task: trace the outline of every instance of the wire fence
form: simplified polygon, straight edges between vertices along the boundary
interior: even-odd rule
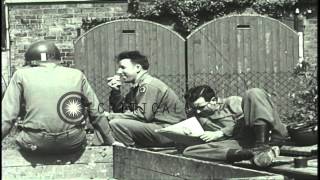
[[[103,108],[107,111],[111,111],[111,109],[109,105],[109,98],[111,90],[111,89],[107,84],[107,78],[110,76],[103,76],[105,77],[92,75],[87,75],[87,77],[92,87],[95,91],[98,97],[99,101],[103,104]],[[185,75],[156,75],[158,76],[153,76],[161,80],[174,90],[181,100],[184,102],[184,101],[183,97],[185,92],[186,86]],[[129,84],[125,84],[121,86],[121,93],[124,97],[129,91],[131,86]]]
[[[215,74],[207,73],[188,75],[188,88],[206,84],[212,87],[217,93],[218,97],[226,97],[234,95],[242,96],[247,89],[258,87],[264,89],[268,92],[273,95],[274,102],[277,106],[280,114],[282,116],[292,111],[289,94],[298,85],[298,80],[293,78],[291,72],[268,73],[252,72],[247,73],[241,73]],[[89,76],[88,78],[99,99],[106,111],[110,111],[109,102],[109,97],[111,89],[107,84],[107,77]],[[182,101],[185,102],[183,97],[186,91],[186,79],[185,75],[159,75],[155,76],[164,82],[173,89]],[[121,91],[124,96],[130,89],[130,85],[122,85]]]
[[[219,97],[226,97],[234,95],[242,96],[247,89],[254,88],[261,88],[265,90],[273,96],[274,103],[275,103],[278,109],[280,116],[283,116],[288,113],[292,111],[291,107],[291,103],[290,99],[289,94],[296,86],[299,80],[292,78],[292,72],[269,73],[253,72],[255,73],[248,72],[250,73],[215,74],[208,73],[204,74],[197,74],[189,77],[188,83],[190,88],[197,85],[206,84],[210,86],[215,89]]]

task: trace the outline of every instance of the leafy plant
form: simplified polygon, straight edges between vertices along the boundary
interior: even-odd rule
[[[288,16],[293,13],[298,4],[298,0],[258,0],[260,1],[253,0],[155,0],[146,5],[136,0],[131,0],[128,5],[128,12],[130,13],[128,16],[112,17],[100,19],[84,19],[83,21],[82,28],[86,31],[95,26],[102,23],[117,19],[132,18],[144,19],[164,24],[171,22],[170,26],[183,36],[187,36],[190,32],[205,22],[212,20],[216,18],[231,14],[244,12],[248,9],[253,9],[256,13],[276,18],[280,18],[284,16]]]
[[[277,19],[288,16],[293,14],[296,8],[300,8],[300,11],[304,11],[314,5],[301,0],[216,0],[155,0],[148,4],[140,2],[136,0],[130,0],[128,7],[129,15],[126,16],[110,17],[95,19],[83,19],[82,28],[86,31],[99,24],[118,19],[138,18],[152,21],[171,26],[176,31],[185,37],[193,30],[195,29],[205,22],[224,16],[232,14],[237,14],[242,13],[250,9],[259,14],[271,17]],[[285,122],[316,122],[318,113],[317,104],[318,103],[316,73],[317,66],[309,64],[310,61],[304,61],[299,63],[295,69],[292,79],[293,80],[298,82],[289,95],[292,103],[292,111],[283,117]]]
[[[318,65],[307,63],[311,61],[303,61],[298,63],[294,71],[293,78],[299,81],[298,82],[295,87],[289,95],[292,103],[292,111],[286,118],[287,122],[304,123],[309,124],[317,123],[318,111],[317,106],[318,108],[318,99],[317,76],[317,66]]]

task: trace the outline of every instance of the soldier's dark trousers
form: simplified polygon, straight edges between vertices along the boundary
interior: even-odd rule
[[[286,136],[287,132],[286,128],[280,121],[279,115],[277,113],[270,96],[266,92],[258,88],[254,88],[247,91],[244,96],[242,101],[242,107],[244,115],[243,119],[238,120],[235,126],[232,140],[227,140],[202,144],[191,146],[186,148],[183,153],[185,156],[209,160],[227,160],[226,156],[229,150],[234,149],[250,148],[254,146],[256,141],[254,127],[257,125],[262,125],[264,124],[274,131],[270,134],[279,138]]]
[[[81,150],[85,147],[86,143],[86,132],[82,129],[73,129],[68,131],[60,133],[35,132],[27,131],[22,130],[18,135],[16,141],[20,148],[24,151],[37,153],[52,154],[59,154],[72,153]]]
[[[146,123],[135,120],[121,119],[112,119],[110,122],[110,126],[113,132],[114,138],[118,141],[123,143],[127,146],[136,147],[158,147],[169,146],[173,144],[173,142],[169,139],[155,132],[156,129],[160,129],[166,126],[153,123]]]

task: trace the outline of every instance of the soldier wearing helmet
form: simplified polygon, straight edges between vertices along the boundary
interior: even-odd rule
[[[39,60],[40,62],[55,61],[60,61],[61,59],[61,57],[59,49],[52,43],[48,41],[40,41],[30,45],[30,46],[27,51],[26,50],[25,57],[26,65],[39,65]]]
[[[29,152],[44,153],[67,153],[82,150],[86,143],[86,134],[84,129],[85,121],[88,117],[93,127],[99,131],[103,138],[106,145],[116,144],[121,145],[121,143],[116,142],[113,137],[108,123],[106,117],[98,111],[98,100],[96,95],[82,72],[76,69],[60,66],[60,54],[59,50],[52,42],[44,41],[40,41],[31,45],[25,53],[26,67],[20,69],[15,72],[10,82],[2,101],[2,139],[8,134],[19,114],[19,110],[20,105],[24,100],[26,113],[18,125],[21,130],[16,139],[17,143],[21,149]]]

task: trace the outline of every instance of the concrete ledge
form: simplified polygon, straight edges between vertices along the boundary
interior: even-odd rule
[[[281,175],[260,171],[238,167],[218,162],[211,162],[198,160],[175,155],[166,154],[133,148],[114,147],[113,153],[114,171],[114,178],[123,180],[128,179],[146,179],[150,180],[155,179],[180,179],[178,180],[185,179],[246,179],[258,180],[267,179],[283,179],[285,178]]]
[[[261,170],[269,172],[274,173],[282,174],[290,178],[297,179],[309,180],[312,179],[318,179],[318,174],[317,170],[318,165],[318,161],[316,158],[312,159],[307,162],[307,167],[303,168],[295,168],[294,165],[293,160],[294,162],[294,157],[283,156],[279,156],[275,161],[273,166],[266,168],[261,168],[253,166],[249,161],[244,161],[238,162],[234,164],[236,166],[253,169],[257,170]]]
[[[90,2],[88,3],[95,2],[127,2],[127,0],[110,0],[112,1],[104,0],[6,0],[5,4],[22,3],[61,3],[76,2],[74,3],[83,2]]]
[[[88,179],[92,178],[109,179],[113,176],[112,147],[105,147],[99,146],[101,147],[88,147],[85,151],[81,153],[77,153],[69,155],[47,156],[38,156],[23,154],[16,150],[8,150],[2,151],[2,180],[10,179],[25,179],[29,178],[34,179],[68,179],[73,178]]]
[[[317,145],[307,146],[282,146],[280,149],[280,151],[281,155],[288,156],[309,156],[317,154],[318,145],[316,144]]]

